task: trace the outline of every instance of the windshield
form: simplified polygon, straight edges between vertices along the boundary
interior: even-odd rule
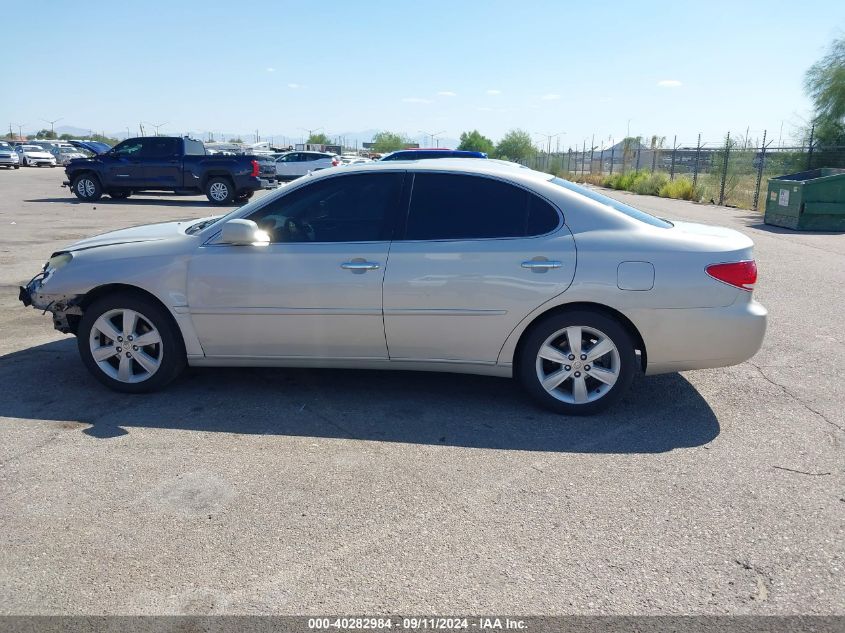
[[[621,202],[590,189],[560,178],[555,177],[549,181],[554,184],[589,198],[593,200],[608,206],[632,218],[656,227],[665,228],[670,228],[674,226],[671,222],[659,218],[625,204]]]
[[[25,151],[43,151],[43,148],[39,146],[29,145],[24,145],[22,149]]]

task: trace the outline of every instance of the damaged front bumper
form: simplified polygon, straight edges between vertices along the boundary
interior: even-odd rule
[[[53,323],[56,330],[65,333],[75,333],[77,323],[82,314],[82,310],[79,304],[83,296],[77,295],[51,294],[42,292],[42,283],[45,278],[45,273],[40,273],[24,286],[19,286],[19,299],[25,307],[31,306],[44,312],[51,311],[53,318]]]

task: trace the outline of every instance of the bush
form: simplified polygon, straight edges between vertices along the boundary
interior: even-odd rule
[[[684,177],[680,177],[672,181],[666,182],[659,188],[658,196],[684,200],[693,200],[698,201],[701,197],[701,192],[699,188],[694,186],[692,180]]]
[[[640,173],[633,181],[630,190],[637,194],[646,195],[657,195],[662,187],[667,184],[668,178],[665,173],[658,172],[648,174]]]

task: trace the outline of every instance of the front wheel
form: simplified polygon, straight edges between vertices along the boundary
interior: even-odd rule
[[[98,299],[85,310],[77,332],[79,353],[86,367],[99,381],[114,390],[131,393],[147,392],[161,388],[177,377],[186,364],[186,355],[180,333],[165,309],[150,299],[133,293],[119,293]]]
[[[82,174],[73,179],[72,186],[73,193],[81,200],[91,202],[99,200],[102,195],[102,188],[97,178],[89,174]]]
[[[587,310],[574,310],[544,319],[532,327],[520,351],[517,374],[525,389],[541,405],[556,412],[571,415],[589,415],[601,411],[620,398],[631,382],[638,365],[632,337],[617,320],[600,312]]]
[[[209,201],[215,204],[231,204],[235,198],[235,192],[231,183],[228,179],[220,177],[210,179],[206,185],[206,195]]]
[[[20,168],[20,165],[15,165],[12,167],[16,170]]]

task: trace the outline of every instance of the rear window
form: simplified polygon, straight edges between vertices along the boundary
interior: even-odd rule
[[[205,155],[205,149],[204,144],[200,141],[192,139],[184,139],[184,155]]]
[[[651,215],[621,202],[585,187],[580,186],[566,180],[555,177],[550,180],[550,182],[561,187],[577,193],[598,202],[608,206],[632,218],[653,226],[661,228],[670,228],[674,226],[671,222]]]

